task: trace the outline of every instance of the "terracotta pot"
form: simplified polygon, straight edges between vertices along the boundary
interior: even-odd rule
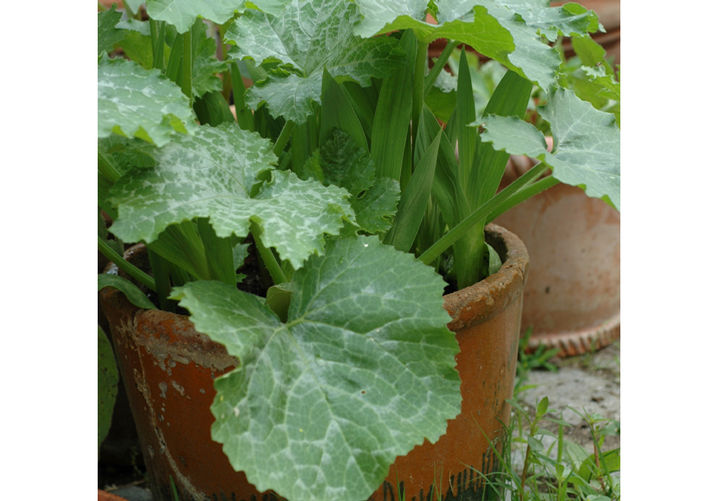
[[[210,439],[210,428],[214,419],[209,409],[214,397],[212,379],[232,369],[236,362],[221,345],[196,332],[186,316],[152,310],[139,310],[114,288],[101,291],[101,301],[115,340],[115,350],[137,425],[153,493],[157,500],[170,500],[170,477],[175,482],[181,499],[254,500],[278,499],[271,493],[259,494],[246,480],[245,475],[232,469],[219,444]],[[512,396],[516,365],[523,288],[529,259],[525,247],[514,234],[491,224],[486,237],[506,261],[500,271],[475,285],[445,296],[445,307],[453,319],[448,327],[455,332],[461,349],[457,361],[462,380],[463,407],[459,417],[449,422],[447,433],[437,443],[418,446],[393,464],[385,481],[371,498],[375,501],[397,499],[401,488],[407,500],[426,499],[434,481],[446,491],[452,485],[453,499],[480,499],[484,484],[471,467],[487,474],[499,467],[489,445],[490,439],[499,447],[503,441],[504,424],[508,424],[510,409],[505,400]]]
[[[98,501],[128,501],[122,497],[116,495],[102,490],[98,490]]]
[[[495,222],[518,234],[529,250],[530,261],[529,279],[524,292],[522,332],[532,326],[533,330],[529,345],[532,350],[539,344],[557,348],[562,356],[582,354],[607,345],[619,337],[620,325],[620,214],[602,200],[588,197],[580,188],[559,184],[529,199],[498,217]],[[533,163],[524,157],[512,157],[502,183],[504,187],[529,168]]]

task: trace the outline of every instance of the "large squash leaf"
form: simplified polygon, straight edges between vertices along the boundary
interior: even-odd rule
[[[208,218],[217,235],[224,238],[233,234],[245,238],[253,219],[262,227],[261,239],[266,247],[275,247],[282,259],[288,259],[296,269],[311,254],[323,251],[323,234],[337,235],[345,219],[354,220],[353,212],[347,199],[349,195],[344,189],[333,186],[326,187],[314,180],[300,180],[293,172],[272,170],[277,159],[272,150],[272,144],[255,133],[242,130],[235,124],[224,124],[218,127],[199,126],[191,136],[180,136],[156,153],[156,167],[151,169],[134,169],[120,178],[111,191],[110,203],[118,208],[118,217],[109,230],[125,242],[152,241],[169,225],[199,217]],[[261,186],[260,176],[270,170],[268,179]]]
[[[481,122],[485,129],[481,136],[481,140],[493,143],[495,149],[502,150],[514,155],[526,155],[540,160],[553,169],[553,176],[562,182],[583,187],[589,196],[603,198],[619,209],[620,203],[620,131],[612,114],[599,111],[589,103],[578,98],[572,91],[561,89],[552,94],[547,106],[540,113],[549,122],[554,140],[553,153],[548,153],[544,135],[531,124],[513,117],[487,116]]]
[[[235,12],[243,6],[244,0],[146,0],[146,6],[150,17],[157,20],[165,21],[175,26],[179,34],[187,32],[199,16],[219,24],[223,24],[233,16]]]
[[[146,70],[134,62],[121,59],[110,60],[103,57],[98,66],[98,138],[106,137],[114,133],[131,138],[137,137],[160,146],[168,142],[174,132],[186,133],[194,127],[194,114],[190,108],[188,99],[176,84],[162,76],[159,70]]]
[[[505,59],[499,54],[482,53],[499,61],[528,79],[538,83],[543,89],[549,89],[554,83],[557,70],[561,60],[556,50],[548,45],[541,35],[553,42],[558,35],[570,36],[573,32],[581,34],[597,31],[599,27],[596,15],[580,6],[568,5],[561,7],[548,7],[549,0],[454,0],[449,2],[442,2],[439,6],[438,20],[443,23],[458,20],[471,21],[483,8],[506,29],[510,32],[514,40],[515,48]]]
[[[370,37],[381,31],[387,32],[381,29],[393,21],[400,16],[406,16],[410,18],[423,21],[425,17],[427,6],[427,0],[355,0],[364,19],[355,27],[356,34],[366,37]]]
[[[187,309],[196,328],[222,344],[242,362],[239,368],[215,380],[216,397],[212,409],[215,419],[211,436],[221,443],[234,468],[245,472],[248,480],[261,490],[272,489],[288,499],[345,501],[366,499],[379,485],[396,457],[407,453],[426,438],[433,443],[446,431],[446,420],[454,418],[460,410],[460,380],[454,368],[458,346],[454,336],[445,326],[450,319],[442,306],[443,283],[439,276],[412,256],[381,244],[376,237],[360,237],[332,242],[324,256],[311,258],[292,278],[288,322],[284,323],[256,297],[219,282],[192,282],[174,290],[174,297]]]
[[[542,37],[554,42],[558,35],[567,36],[597,31],[600,27],[595,13],[573,3],[558,7],[548,7],[548,0],[451,0],[438,3],[438,26],[426,23],[418,4],[411,0],[382,0],[379,5],[391,7],[372,10],[370,4],[375,2],[360,1],[359,5],[365,18],[355,29],[366,37],[379,27],[379,32],[384,33],[400,29],[413,29],[418,39],[427,42],[440,38],[452,39],[469,45],[479,52],[499,62],[547,90],[554,84],[560,58],[556,50],[548,45]]]
[[[324,67],[333,77],[348,77],[367,87],[373,77],[382,78],[401,62],[403,56],[394,50],[397,41],[387,37],[363,39],[353,34],[353,27],[361,18],[354,3],[343,0],[291,0],[279,17],[250,8],[227,32],[226,38],[238,47],[231,52],[241,57],[250,57],[257,63],[279,63],[278,71],[264,84],[251,88],[247,98],[253,107],[264,100],[273,116],[282,116],[297,123],[303,123],[313,111],[313,102],[320,103]]]

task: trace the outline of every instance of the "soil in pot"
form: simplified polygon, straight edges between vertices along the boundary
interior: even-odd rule
[[[136,422],[153,493],[157,500],[170,500],[170,480],[176,484],[180,499],[255,500],[278,499],[271,493],[259,493],[246,480],[245,475],[232,469],[219,444],[210,439],[210,429],[214,419],[209,409],[215,394],[211,380],[235,367],[237,361],[228,355],[223,347],[196,331],[186,316],[154,310],[146,311],[132,306],[122,294],[112,288],[101,291],[101,300],[114,337],[116,353]],[[449,326],[457,335],[461,350],[457,358],[462,380],[463,407],[460,416],[448,423],[448,433],[435,444],[424,443],[394,462],[385,481],[371,498],[376,501],[398,499],[401,491],[407,500],[424,499],[440,485],[444,498],[465,500],[481,499],[484,483],[474,469],[487,473],[499,468],[489,443],[501,445],[510,410],[506,400],[512,396],[516,364],[523,288],[528,260],[526,249],[516,236],[497,226],[489,226],[487,235],[490,242],[501,255],[504,264],[498,272],[475,285],[444,297],[444,304],[453,319]]]

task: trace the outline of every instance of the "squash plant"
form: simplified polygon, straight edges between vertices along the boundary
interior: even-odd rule
[[[213,439],[222,443],[230,462],[262,491],[270,489],[289,499],[365,500],[382,481],[394,459],[426,440],[435,442],[460,410],[460,381],[454,366],[458,346],[441,303],[446,281],[459,288],[473,284],[501,265],[484,240],[484,225],[509,207],[561,181],[575,185],[619,207],[619,135],[614,116],[596,109],[567,86],[562,58],[550,44],[563,35],[586,39],[600,27],[595,14],[576,4],[549,8],[547,0],[370,0],[145,1],[146,21],[137,16],[138,1],[131,0],[124,13],[112,9],[99,14],[98,95],[98,167],[100,212],[114,221],[108,229],[119,243],[145,242],[151,270],[140,270],[123,260],[105,237],[97,239],[100,250],[147,290],[162,309],[187,309],[196,328],[221,344],[241,362],[237,369],[215,380]],[[442,70],[457,45],[467,45],[508,69],[477,116],[469,66],[463,53],[455,76]],[[549,97],[540,114],[554,137],[554,149],[548,152],[543,134],[523,119],[534,84]],[[541,163],[501,192],[496,191],[509,154],[527,154]],[[452,110],[439,110],[431,96],[445,78],[456,78]],[[437,38],[450,39],[438,60],[428,62],[427,45]],[[610,74],[588,80],[589,87],[612,86]],[[110,279],[110,286],[127,287],[118,279]],[[430,12],[439,24],[423,21]],[[227,107],[234,101],[236,121]]]

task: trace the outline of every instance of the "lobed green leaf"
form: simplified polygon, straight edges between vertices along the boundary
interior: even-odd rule
[[[184,33],[190,29],[199,16],[219,24],[223,24],[233,16],[235,12],[244,5],[244,0],[146,0],[146,5],[149,15],[153,19],[167,22],[175,26],[178,33]]]
[[[485,131],[481,136],[482,140],[493,143],[495,149],[502,150],[515,155],[527,155],[540,160],[553,169],[553,176],[561,182],[582,187],[589,196],[602,198],[618,209],[620,205],[620,131],[616,125],[614,116],[596,109],[589,103],[578,98],[572,91],[560,89],[553,94],[541,114],[549,123],[554,139],[553,153],[548,153],[543,134],[530,124],[512,117],[487,116],[483,121]]]
[[[369,85],[373,77],[380,78],[386,75],[402,61],[402,55],[393,50],[396,46],[396,40],[386,37],[365,40],[353,34],[353,27],[360,19],[356,5],[345,0],[292,0],[281,14],[276,16],[250,8],[226,33],[227,40],[236,44],[235,55],[252,59],[259,64],[266,62],[278,64],[287,75],[274,75],[264,84],[252,88],[248,93],[249,104],[253,106],[265,101],[273,117],[282,116],[300,125],[314,111],[313,102],[320,103],[322,91],[322,76],[325,68],[333,77],[347,77],[365,86]]]
[[[194,127],[194,115],[187,98],[176,84],[168,80],[157,70],[146,70],[134,62],[121,59],[110,60],[103,58],[98,65],[98,137],[103,138],[115,134],[131,138],[139,138],[161,147],[170,140],[174,132],[186,133]]]
[[[311,254],[323,251],[323,234],[337,235],[344,219],[354,219],[346,190],[333,186],[326,187],[313,180],[301,180],[290,171],[273,171],[275,159],[270,141],[250,132],[241,130],[236,124],[227,123],[217,127],[199,126],[192,136],[180,136],[158,152],[156,168],[133,170],[121,178],[111,191],[111,203],[118,207],[119,215],[110,230],[124,241],[152,241],[169,225],[199,217],[208,218],[217,235],[223,239],[233,234],[243,238],[248,234],[251,220],[255,219],[262,228],[261,239],[266,247],[275,247],[282,259],[288,259],[296,269]],[[260,177],[270,170],[269,178],[261,185]]]
[[[118,43],[123,39],[124,33],[116,27],[121,17],[121,13],[116,10],[114,4],[111,9],[102,12],[98,14],[98,56],[104,52],[109,53],[114,47]]]
[[[455,418],[460,409],[459,377],[454,368],[458,344],[445,325],[449,318],[442,305],[442,280],[432,269],[417,262],[414,257],[381,244],[375,236],[333,241],[324,256],[311,258],[292,278],[288,322],[284,323],[256,297],[219,282],[194,282],[176,289],[173,296],[190,312],[195,327],[223,345],[242,362],[239,368],[215,380],[217,395],[211,409],[215,417],[211,436],[222,444],[234,468],[245,472],[248,480],[262,491],[270,489],[289,499],[331,499],[338,501],[366,499],[384,479],[393,460],[427,439],[433,443],[445,432],[447,419]]]

